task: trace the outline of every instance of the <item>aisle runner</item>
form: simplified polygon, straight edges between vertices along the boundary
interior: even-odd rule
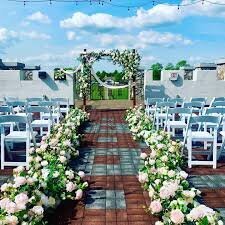
[[[90,188],[87,194],[84,207],[80,207],[78,214],[83,214],[82,218],[78,216],[69,224],[96,225],[115,224],[122,225],[130,224],[145,225],[154,224],[155,220],[152,216],[147,215],[143,207],[149,205],[149,199],[146,192],[145,195],[137,178],[137,174],[140,164],[140,154],[142,150],[138,143],[133,141],[128,128],[123,119],[123,112],[119,111],[96,111],[91,113],[91,122],[85,130],[85,136],[83,146],[80,150],[80,158],[79,162],[73,162],[73,166],[77,169],[84,170],[87,175],[87,179],[90,184]]]

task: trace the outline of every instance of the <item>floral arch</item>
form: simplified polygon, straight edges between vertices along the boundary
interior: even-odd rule
[[[120,51],[116,49],[117,50],[112,50],[107,52],[103,50],[104,51],[96,52],[87,52],[85,49],[83,53],[81,53],[79,58],[77,59],[80,61],[80,65],[77,69],[77,81],[79,84],[80,91],[80,95],[84,100],[84,106],[86,103],[86,97],[88,93],[90,82],[90,75],[93,75],[95,78],[99,83],[107,88],[115,89],[119,88],[123,88],[129,86],[133,84],[134,86],[135,79],[139,69],[141,57],[140,56],[136,50],[126,50]],[[92,67],[94,63],[95,62],[103,59],[105,59],[113,62],[113,64],[122,66],[124,74],[123,78],[121,79],[125,80],[129,80],[129,84],[121,86],[117,86],[107,85],[100,81],[100,80],[95,73]]]

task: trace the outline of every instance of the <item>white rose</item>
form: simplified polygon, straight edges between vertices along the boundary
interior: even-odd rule
[[[43,167],[48,165],[48,162],[45,160],[41,162],[41,164]]]
[[[44,210],[42,206],[34,206],[31,210],[33,213],[39,216],[42,216],[44,212]]]

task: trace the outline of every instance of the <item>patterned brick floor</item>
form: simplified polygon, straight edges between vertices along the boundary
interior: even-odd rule
[[[149,225],[154,224],[157,218],[146,214],[145,209],[149,204],[149,198],[147,193],[143,191],[137,177],[138,170],[141,165],[139,156],[141,152],[147,151],[146,145],[134,141],[124,120],[124,111],[118,110],[92,110],[90,116],[90,121],[84,129],[84,137],[80,151],[80,157],[70,163],[74,169],[84,170],[86,174],[86,179],[90,185],[85,197],[83,201],[77,203],[73,201],[65,201],[58,207],[54,213],[49,216],[50,225]],[[211,207],[220,211],[225,221],[225,163],[221,162],[218,166],[218,169],[214,170],[210,167],[195,167],[187,170],[191,175],[189,179],[191,183],[202,191],[202,202]],[[6,179],[9,174],[11,174],[11,168],[4,171],[0,171],[0,182]]]
[[[54,214],[54,218],[51,225],[61,224],[82,225],[133,225],[149,225],[154,224],[157,218],[147,215],[145,209],[149,204],[149,199],[148,194],[144,192],[137,178],[137,174],[141,163],[139,154],[147,147],[134,141],[124,120],[124,111],[118,110],[112,111],[102,110],[91,111],[90,117],[91,121],[84,130],[84,137],[80,151],[80,158],[71,162],[71,166],[77,170],[84,170],[87,176],[86,178],[90,185],[89,189],[86,194],[85,200],[77,205],[70,208],[68,204],[73,204],[68,202],[61,205],[57,210],[59,213]]]

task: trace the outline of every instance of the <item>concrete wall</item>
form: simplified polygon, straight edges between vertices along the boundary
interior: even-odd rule
[[[55,81],[53,72],[48,73],[47,78],[43,80],[38,77],[38,71],[33,71],[33,80],[23,80],[21,79],[23,71],[15,70],[5,70],[7,71],[0,70],[0,98],[5,97],[3,96],[18,97],[21,99],[25,99],[28,97],[41,97],[45,95],[50,98],[55,97],[69,98],[71,106],[73,103],[74,96],[73,89],[73,78],[71,75],[67,75],[66,81]]]
[[[179,95],[179,96],[188,100],[192,97],[209,97],[208,103],[214,97],[218,97],[225,96],[225,80],[218,80],[217,75],[217,70],[193,70],[193,80],[184,80],[184,76],[185,72],[182,70],[177,71],[162,71],[161,77],[161,81],[152,81],[152,71],[145,71],[144,82],[144,94],[145,100],[150,97],[151,98],[158,97],[169,98],[167,97],[173,98]],[[170,81],[169,79],[171,72],[178,72],[179,76],[177,81]]]

